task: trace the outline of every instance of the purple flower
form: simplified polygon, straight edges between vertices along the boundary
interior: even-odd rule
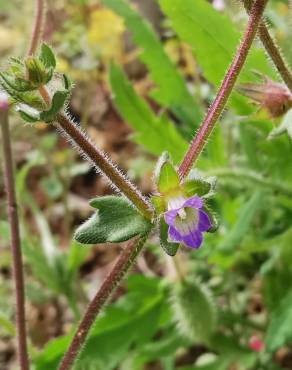
[[[211,223],[207,214],[202,209],[203,203],[200,197],[195,195],[187,199],[182,196],[171,199],[168,204],[168,211],[164,213],[165,222],[169,225],[168,234],[169,241],[182,243],[186,246],[195,249],[199,248],[202,242],[202,233],[211,228]]]

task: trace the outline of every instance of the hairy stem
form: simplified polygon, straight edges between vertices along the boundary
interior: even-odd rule
[[[153,216],[150,203],[146,200],[140,192],[119,170],[111,161],[106,154],[101,151],[94,145],[83,131],[71,121],[68,117],[63,114],[59,114],[57,117],[58,126],[64,131],[67,136],[86,156],[97,168],[101,170],[117,189],[123,193],[137,208],[145,217],[151,220]]]
[[[278,47],[270,34],[266,25],[264,21],[262,21],[259,26],[258,33],[262,43],[266,50],[266,51],[272,60],[276,68],[289,89],[292,93],[292,74],[287,64]],[[252,0],[242,0],[246,10],[249,14],[252,4]]]
[[[193,139],[188,150],[183,159],[179,167],[179,175],[182,180],[188,173],[196,160],[202,151],[211,133],[225,106],[232,91],[239,74],[246,60],[249,51],[257,32],[258,28],[267,0],[256,0],[252,6],[247,26],[235,56],[229,68],[219,89],[215,99],[208,111],[196,135]]]
[[[18,359],[21,370],[29,370],[29,363],[27,350],[26,335],[25,312],[25,300],[24,285],[23,270],[19,226],[19,222],[16,198],[14,184],[13,163],[8,121],[8,110],[2,111],[0,109],[0,123],[2,131],[4,167],[4,179],[7,196],[7,211],[10,228],[11,247],[13,271],[15,285],[16,303],[16,321],[18,353]]]
[[[82,155],[88,160],[109,179],[111,183],[129,199],[146,218],[151,220],[153,216],[152,206],[148,201],[127,177],[122,174],[118,168],[113,164],[106,154],[99,150],[84,132],[65,114],[58,114],[56,120],[56,124],[66,136],[69,140],[71,144],[79,150]],[[50,104],[51,99],[45,86],[39,87],[39,92],[47,104]]]
[[[45,0],[35,0],[35,16],[33,29],[32,31],[30,43],[27,54],[30,56],[34,54],[37,48],[42,35],[42,31],[44,16],[44,10]]]
[[[148,234],[128,243],[128,244],[121,254],[112,270],[103,282],[100,288],[93,299],[88,306],[84,315],[78,326],[77,330],[60,364],[58,370],[66,370],[71,369],[86,340],[92,325],[106,302],[129,269],[132,266],[145,243],[148,237]]]

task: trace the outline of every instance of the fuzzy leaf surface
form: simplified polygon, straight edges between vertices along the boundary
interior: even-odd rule
[[[151,227],[151,223],[136,211],[128,202],[124,197],[107,196],[103,197],[97,198],[90,202],[91,206],[98,210],[83,224],[77,229],[74,236],[77,241],[84,244],[113,243],[119,243],[130,239],[137,235],[146,233]]]

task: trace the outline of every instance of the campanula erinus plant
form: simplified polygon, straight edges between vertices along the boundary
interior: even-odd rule
[[[74,232],[74,239],[81,244],[127,243],[112,269],[92,299],[80,321],[75,333],[71,338],[58,366],[59,370],[70,370],[76,363],[97,316],[103,308],[111,295],[135,261],[149,238],[158,235],[161,249],[177,263],[178,250],[195,254],[204,249],[204,241],[217,231],[219,222],[213,200],[220,195],[216,193],[217,178],[200,172],[196,163],[204,156],[203,152],[225,109],[232,92],[236,90],[267,111],[269,118],[273,120],[279,119],[292,108],[292,75],[268,30],[262,18],[268,0],[241,0],[248,13],[247,24],[225,74],[221,76],[221,82],[215,97],[205,115],[203,115],[172,63],[158,46],[158,41],[145,24],[141,22],[141,29],[155,46],[152,50],[145,48],[141,56],[152,69],[156,57],[164,61],[165,73],[170,75],[164,85],[166,93],[163,98],[157,92],[156,101],[167,107],[177,122],[186,122],[188,127],[178,127],[178,132],[164,114],[155,116],[146,104],[141,102],[118,68],[113,63],[110,68],[110,78],[114,102],[122,84],[130,101],[116,102],[122,116],[135,105],[139,107],[137,121],[144,115],[149,119],[149,125],[143,133],[151,138],[159,136],[159,132],[168,131],[169,141],[162,152],[157,146],[151,152],[159,158],[153,171],[152,195],[145,195],[96,143],[71,115],[68,108],[73,87],[70,76],[59,71],[55,51],[45,42],[40,42],[44,7],[43,1],[37,0],[36,5],[36,18],[28,54],[23,58],[10,57],[7,69],[0,71],[0,115],[4,148],[4,161],[9,220],[11,229],[17,312],[18,356],[21,369],[28,370],[30,366],[27,351],[25,317],[23,272],[14,186],[8,120],[10,111],[14,110],[25,123],[33,126],[40,121],[57,130],[69,143],[100,175],[105,177],[116,194],[98,197],[89,201],[94,213]],[[198,340],[207,345],[211,343],[218,318],[214,311],[214,304],[208,290],[199,280],[195,281],[186,278],[184,273],[177,273],[181,275],[178,287],[173,290],[173,309],[182,324],[180,331],[190,340]],[[261,74],[260,83],[250,82],[237,84],[257,34],[283,81],[283,85]],[[105,4],[121,13],[127,20],[125,25],[131,29],[139,24],[139,19],[133,10],[123,1],[105,0]],[[161,0],[161,8],[169,13],[179,11],[180,5],[176,0],[172,5],[170,0]],[[244,173],[243,178],[268,186],[269,182],[253,174]],[[276,190],[291,195],[291,191],[280,184]],[[161,83],[161,75],[153,73],[153,78],[157,84]],[[190,312],[196,312],[200,320],[190,319]],[[193,138],[187,148],[184,141],[191,134]],[[171,81],[175,81],[178,91],[171,91]],[[285,121],[285,130],[291,133],[291,124]],[[257,192],[250,201],[255,202],[260,198]],[[179,20],[174,26],[180,34]],[[245,222],[250,218],[246,212],[243,216]],[[188,39],[190,35],[182,33],[182,37]],[[192,294],[196,296],[196,301],[192,302]],[[193,120],[198,126],[194,131]],[[141,35],[136,33],[137,41]],[[218,171],[218,177],[223,174]],[[182,149],[186,149],[182,156]]]

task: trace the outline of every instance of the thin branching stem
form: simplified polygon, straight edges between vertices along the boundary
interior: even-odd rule
[[[179,167],[179,175],[182,180],[188,173],[202,151],[217,121],[222,113],[230,95],[234,87],[235,83],[244,64],[253,41],[256,35],[267,0],[256,0],[252,6],[247,26],[235,56],[226,74],[218,91],[215,99],[208,111],[196,135],[193,139],[186,154],[185,155]]]
[[[44,20],[44,16],[45,0],[35,0],[35,12],[34,25],[32,31],[30,42],[27,54],[30,56],[34,54],[38,46],[40,40],[42,36],[42,31]]]
[[[21,370],[29,370],[29,362],[27,350],[26,335],[25,312],[25,296],[22,259],[18,212],[17,207],[16,197],[14,184],[13,165],[8,119],[8,109],[0,112],[0,122],[2,133],[4,169],[4,176],[5,188],[7,196],[7,211],[10,228],[11,249],[12,255],[13,274],[14,276],[16,300],[16,317],[17,343],[17,351],[19,364]]]
[[[93,299],[89,304],[83,317],[79,324],[75,334],[59,366],[58,370],[67,370],[71,369],[83,346],[87,338],[93,323],[108,299],[135,261],[138,255],[142,249],[148,237],[148,234],[129,242],[128,244],[122,252],[115,265],[103,282],[100,288]]]
[[[259,26],[258,33],[262,43],[275,66],[278,72],[287,86],[292,93],[292,74],[289,67],[280,51],[278,46],[271,35],[264,21],[261,21]],[[252,4],[252,0],[242,0],[245,8],[249,14]]]

